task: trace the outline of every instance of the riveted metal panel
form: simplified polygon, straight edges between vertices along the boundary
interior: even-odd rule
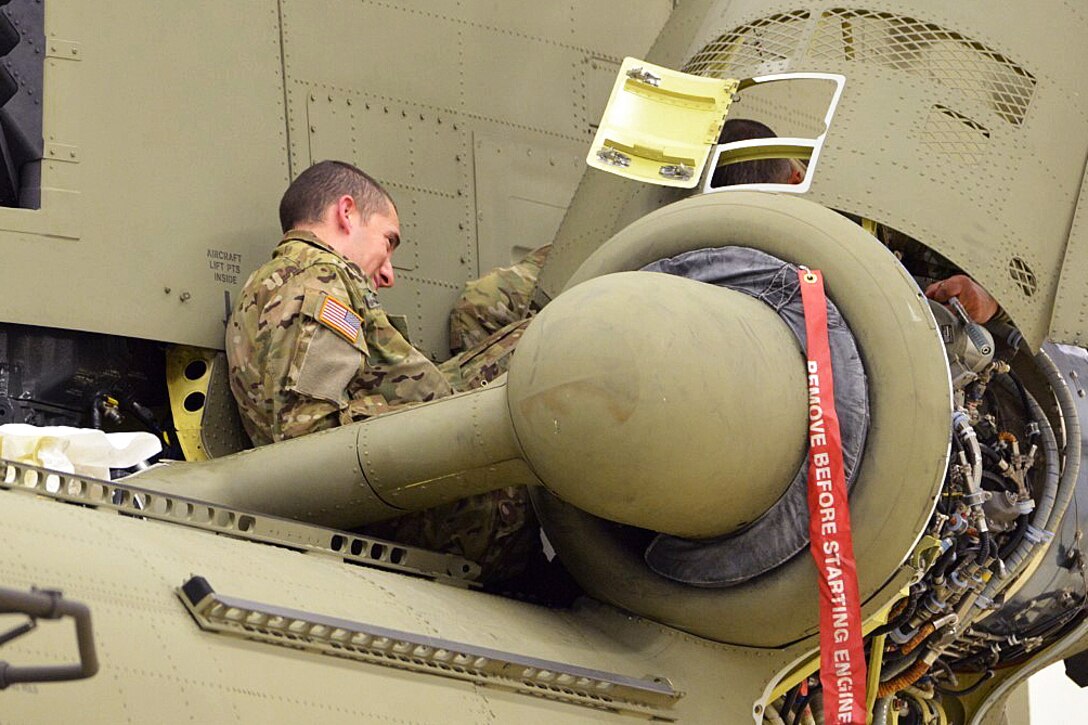
[[[84,3],[46,2],[46,49],[43,132],[46,145],[41,210],[0,209],[0,244],[6,269],[23,271],[8,275],[0,310],[0,320],[218,347],[222,346],[224,294],[235,294],[249,268],[268,255],[277,238],[276,203],[288,179],[277,3],[273,0],[237,3],[161,4],[119,0],[106,7]]]
[[[478,0],[465,5],[462,11],[466,20],[473,24],[495,30],[511,36],[530,37],[555,43],[567,44],[573,41],[575,20],[570,3],[541,3],[534,0]]]
[[[592,126],[605,102],[621,54],[641,54],[672,7],[666,0],[649,4],[650,16],[638,19],[612,1],[601,6],[584,3],[539,5],[526,0],[454,2],[281,0],[287,109],[294,174],[318,159],[336,155],[354,162],[380,180],[392,193],[400,211],[403,243],[394,258],[398,283],[379,294],[389,312],[407,315],[415,344],[436,357],[448,356],[447,312],[465,281],[550,240],[579,177]],[[470,138],[479,134],[512,151],[512,164],[479,164]],[[477,207],[477,190],[490,196]],[[627,13],[621,21],[609,15],[612,11]],[[477,224],[489,225],[477,236]]]
[[[475,145],[476,153],[479,240],[481,267],[485,269],[512,263],[534,248],[551,242],[570,202],[570,191],[584,170],[584,147],[578,144],[532,144],[501,141],[484,136],[477,136]]]
[[[595,134],[620,68],[620,62],[613,59],[597,56],[583,58],[580,68],[581,72],[581,99],[580,108],[582,129]]]
[[[438,3],[439,12],[426,12],[366,0],[282,0],[286,64],[289,77],[341,89],[364,89],[369,93],[396,98],[412,100],[416,103],[454,109],[459,102],[460,89],[457,71],[462,50],[461,24],[444,14],[445,9],[456,4]]]
[[[353,111],[354,129],[351,158],[358,162],[367,172],[384,182],[411,186],[412,180],[409,152],[411,141],[411,129],[408,117],[409,107],[403,104],[385,100],[364,97],[362,107]]]
[[[573,135],[579,132],[575,104],[574,79],[581,76],[577,68],[585,56],[584,51],[482,27],[469,27],[464,30],[463,102],[467,113],[488,117],[514,126]],[[533,58],[533,63],[524,63],[526,56]]]
[[[475,239],[464,215],[465,203],[460,197],[439,195],[417,191],[412,193],[415,199],[415,212],[412,226],[408,231],[417,246],[426,252],[420,254],[420,261],[414,272],[425,278],[455,282],[459,288],[463,277],[471,276],[476,268]]]
[[[408,150],[412,185],[428,192],[450,198],[458,197],[464,201],[464,190],[471,184],[472,164],[471,134],[462,121],[425,109],[418,109],[410,118],[411,140]]]
[[[327,159],[342,159],[351,158],[354,152],[354,126],[351,107],[347,104],[347,100],[340,95],[311,93],[307,98],[307,111],[309,150],[311,163]]]
[[[326,158],[339,158],[358,164],[385,185],[396,201],[401,221],[402,243],[393,259],[398,278],[395,287],[378,293],[389,311],[407,316],[413,343],[436,358],[448,357],[448,311],[465,281],[478,273],[471,178],[472,152],[469,133],[455,117],[421,105],[390,100],[355,91],[312,86],[308,94],[295,93],[292,102],[305,100],[309,154],[306,164]]]
[[[659,31],[677,3],[672,0],[658,0],[648,3],[633,3],[628,0],[596,0],[592,2],[574,3],[570,11],[573,21],[572,43],[578,46],[595,49],[602,54],[620,60],[625,56],[633,54],[632,48],[648,48],[655,40]]]
[[[1065,253],[1050,328],[1052,337],[1055,341],[1088,347],[1088,273],[1088,177],[1087,167],[1080,189],[1078,202]]]

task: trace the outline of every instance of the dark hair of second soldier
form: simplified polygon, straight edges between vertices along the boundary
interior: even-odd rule
[[[299,224],[320,222],[327,208],[345,194],[351,195],[360,209],[365,220],[375,213],[384,212],[391,206],[396,210],[396,205],[386,190],[373,178],[350,163],[333,160],[327,160],[316,163],[301,173],[291,184],[282,197],[279,208],[279,215],[282,229],[285,233]]]
[[[712,179],[712,186],[716,187],[740,184],[761,183],[788,183],[791,173],[791,165],[787,159],[762,159],[731,164],[718,167],[714,172]],[[760,138],[773,138],[777,135],[771,128],[762,123],[749,119],[728,119],[723,126],[718,143],[725,143]]]

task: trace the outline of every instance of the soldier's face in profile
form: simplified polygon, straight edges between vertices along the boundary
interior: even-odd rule
[[[369,277],[376,288],[391,287],[394,283],[394,273],[391,261],[393,253],[400,241],[399,219],[396,210],[390,205],[385,212],[376,212],[364,219],[361,211],[356,210],[354,217],[355,224],[352,233],[352,253],[349,257]]]

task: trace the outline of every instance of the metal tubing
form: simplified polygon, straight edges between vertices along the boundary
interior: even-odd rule
[[[1058,488],[1058,497],[1048,521],[1046,530],[1054,532],[1075,492],[1081,460],[1081,429],[1076,411],[1076,403],[1058,368],[1045,350],[1040,350],[1035,359],[1057,398],[1065,431],[1066,446],[1064,460],[1065,465]]]
[[[0,662],[0,690],[17,683],[65,681],[88,678],[97,673],[99,665],[95,649],[90,611],[85,605],[62,598],[59,592],[25,591],[4,588],[0,588],[0,613],[23,613],[33,618],[56,619],[67,616],[74,618],[80,662],[75,664],[51,666],[13,666],[5,662]]]
[[[441,405],[419,407],[408,420],[391,414],[380,416],[358,427],[358,456],[368,483],[377,496],[390,506],[403,510],[419,510],[505,486],[540,484],[524,461],[507,412],[507,393],[504,379],[478,391],[440,401]]]
[[[539,483],[524,462],[510,426],[504,384],[497,383],[486,388],[400,410],[360,422],[209,461],[154,467],[124,480],[140,487],[339,528],[352,527],[404,514],[504,486]]]

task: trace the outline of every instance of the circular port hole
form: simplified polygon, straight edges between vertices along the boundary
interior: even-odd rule
[[[185,376],[188,380],[193,381],[200,379],[207,373],[208,365],[206,361],[202,359],[197,359],[188,363],[185,368],[184,373]]]
[[[205,402],[205,393],[199,392],[193,392],[186,396],[183,404],[186,411],[194,413],[202,409]]]

